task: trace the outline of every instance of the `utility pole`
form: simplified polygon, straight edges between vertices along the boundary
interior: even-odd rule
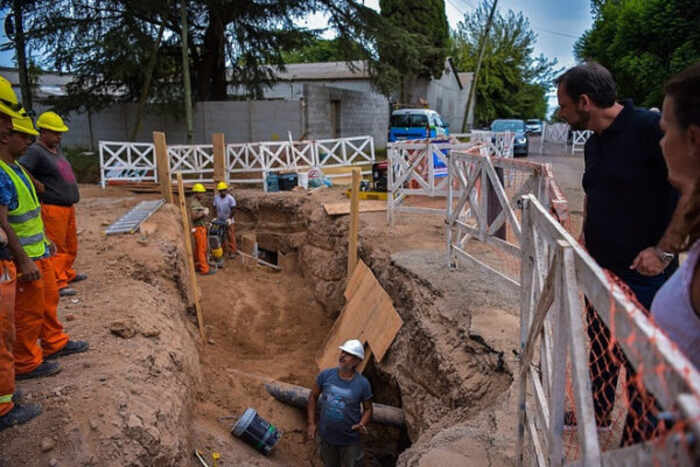
[[[186,121],[187,127],[187,143],[191,145],[192,139],[193,128],[192,117],[191,92],[190,74],[188,55],[188,36],[187,13],[186,3],[185,0],[181,0],[181,23],[183,74],[185,102]]]
[[[159,27],[157,38],[147,64],[144,81],[139,98],[136,115],[136,121],[131,133],[129,141],[135,141],[141,125],[144,110],[149,92],[158,53],[164,32],[165,22],[163,19]],[[191,130],[191,126],[187,128]],[[189,109],[189,100],[188,102],[188,107]]]
[[[22,4],[22,0],[13,0],[13,17],[15,30],[14,39],[17,57],[23,106],[28,111],[32,111],[32,96],[27,67],[24,32],[23,29]]]
[[[467,132],[467,127],[470,107],[475,95],[477,83],[489,33],[496,8],[497,0],[493,0],[493,2],[484,32],[481,38],[480,49],[477,65],[472,81],[465,111],[461,133]]]

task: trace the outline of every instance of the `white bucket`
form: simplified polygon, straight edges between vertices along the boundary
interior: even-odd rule
[[[306,172],[299,172],[297,173],[298,179],[298,186],[300,186],[305,189],[308,189],[308,173]]]

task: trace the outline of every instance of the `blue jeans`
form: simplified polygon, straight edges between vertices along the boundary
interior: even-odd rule
[[[587,330],[591,343],[589,362],[596,420],[597,426],[608,426],[611,422],[610,416],[615,403],[615,393],[621,364],[625,365],[629,382],[634,377],[635,372],[617,343],[611,352],[609,349],[610,331],[586,299],[586,306],[588,326]],[[626,446],[650,439],[658,423],[655,413],[660,410],[658,404],[650,394],[646,400],[641,395],[638,387],[633,383],[627,383],[627,394],[630,405],[623,430],[621,446]],[[649,310],[655,294],[678,267],[677,257],[663,273],[652,277],[643,276],[631,270],[612,271],[632,290],[640,304]]]

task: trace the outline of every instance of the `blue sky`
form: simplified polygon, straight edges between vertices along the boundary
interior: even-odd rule
[[[529,20],[532,27],[538,36],[535,51],[537,55],[541,53],[550,58],[557,58],[559,66],[567,68],[573,66],[575,62],[572,49],[575,41],[583,32],[591,27],[592,23],[589,0],[500,0],[498,6],[503,14],[508,10],[521,11]],[[473,12],[480,0],[445,0],[447,17],[451,28],[456,28],[457,23],[463,19],[465,13]],[[302,23],[312,28],[324,28],[327,23],[323,15],[313,15]],[[13,51],[0,52],[0,66],[15,66]],[[364,0],[367,6],[378,9],[379,0]],[[0,27],[0,43],[5,43],[7,39],[4,34],[4,29]],[[550,97],[550,108],[556,105],[556,97],[552,93]],[[7,11],[1,13],[3,22]]]

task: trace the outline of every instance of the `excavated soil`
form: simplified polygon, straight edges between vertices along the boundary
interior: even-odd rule
[[[86,466],[197,465],[192,450],[222,453],[220,465],[321,465],[315,443],[306,441],[304,413],[276,401],[264,391],[263,382],[274,379],[309,387],[318,371],[314,359],[344,302],[348,216],[328,217],[320,203],[344,199],[339,188],[311,194],[237,191],[237,234],[255,231],[260,248],[299,256],[297,272],[281,272],[231,259],[215,276],[198,277],[208,342],[201,342],[187,289],[182,236],[178,209],[169,205],[158,211],[137,234],[105,237],[102,230],[139,201],[157,196],[134,195],[120,189],[83,186],[78,210],[79,251],[77,269],[88,274],[89,280],[75,284],[79,296],[61,299],[58,313],[71,337],[90,341],[90,352],[61,359],[63,371],[54,377],[18,383],[29,401],[42,403],[44,414],[27,424],[0,432],[0,466],[32,465]],[[405,324],[382,362],[371,362],[365,372],[374,387],[375,401],[404,408],[407,430],[372,426],[366,440],[368,465],[505,465],[512,464],[515,414],[512,377],[516,356],[518,327],[517,299],[499,288],[492,279],[473,269],[448,272],[444,267],[444,221],[438,217],[403,215],[396,227],[387,227],[384,212],[361,214],[359,252],[393,300]],[[285,433],[272,455],[266,459],[229,433],[233,420],[219,417],[238,416],[250,406]]]

